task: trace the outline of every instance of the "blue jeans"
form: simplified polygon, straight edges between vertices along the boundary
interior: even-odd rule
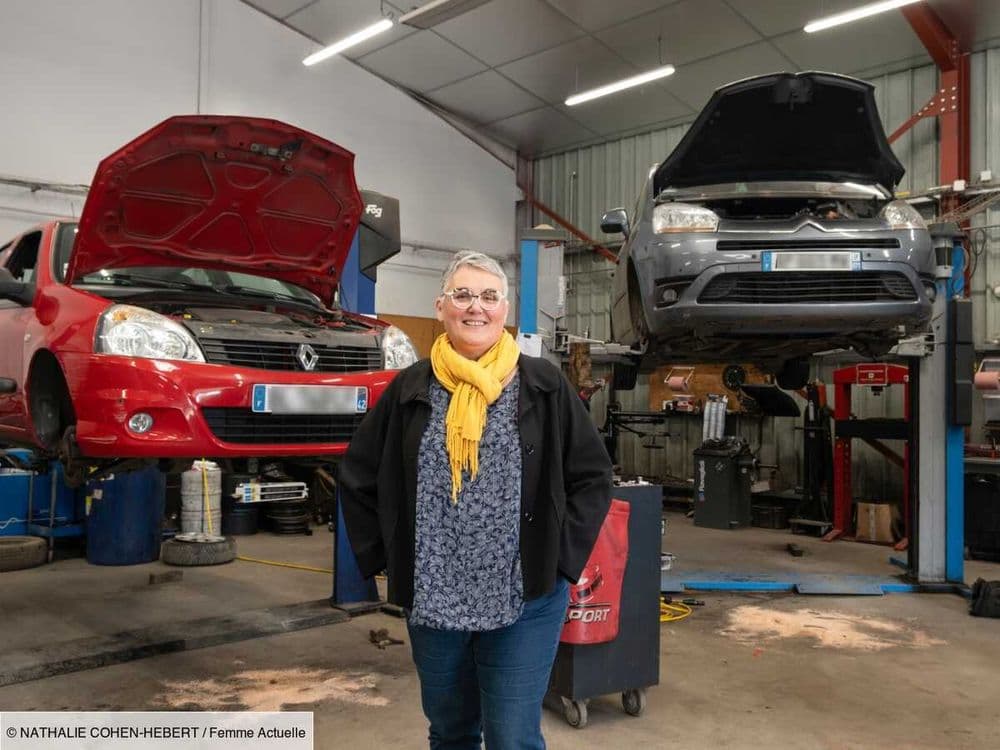
[[[482,632],[449,631],[408,624],[414,661],[419,675],[423,709],[430,723],[429,738],[431,750],[468,750],[481,748],[484,737],[487,750],[544,750],[545,744],[540,728],[542,707],[568,603],[568,583],[561,577],[552,593],[525,603],[521,617],[508,627]]]

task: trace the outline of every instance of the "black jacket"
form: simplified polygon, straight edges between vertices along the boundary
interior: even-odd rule
[[[533,599],[552,591],[559,573],[575,583],[578,579],[591,551],[610,504],[612,467],[607,452],[579,397],[559,370],[546,360],[521,355],[519,359],[519,423],[522,453],[520,548],[525,599]],[[429,360],[421,360],[397,375],[355,433],[338,472],[345,526],[362,574],[369,577],[386,568],[388,575],[388,601],[403,607],[412,608],[414,575],[415,517],[418,448],[431,412],[428,390],[433,373]]]

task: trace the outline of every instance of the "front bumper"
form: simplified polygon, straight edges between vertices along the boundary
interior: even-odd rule
[[[631,250],[650,338],[663,342],[688,338],[775,336],[826,338],[859,334],[884,337],[900,325],[910,330],[922,328],[930,317],[931,304],[923,285],[933,272],[933,248],[926,230],[829,231],[810,222],[792,231],[726,231],[650,236]],[[872,296],[870,302],[860,297],[784,293],[783,278],[791,281],[792,271],[764,271],[771,257],[790,250],[799,254],[849,250],[858,254],[857,264],[850,271],[838,272],[842,279],[860,270],[860,276],[888,275],[914,290],[909,300],[889,294]],[[704,293],[713,281],[730,274],[765,276],[771,293],[738,304]],[[676,300],[671,304],[662,297],[668,286],[676,290]],[[815,278],[822,285],[825,272],[817,272]]]
[[[875,262],[864,264],[864,272],[889,274],[905,278],[914,290],[913,299],[870,301],[796,301],[778,293],[770,300],[739,304],[722,301],[705,301],[704,294],[715,278],[730,274],[759,275],[760,267],[755,264],[725,264],[713,266],[695,277],[672,305],[647,305],[647,317],[651,337],[658,338],[692,335],[705,338],[721,334],[750,335],[831,336],[864,333],[881,334],[901,326],[909,330],[923,327],[930,317],[931,305],[921,280],[909,265],[904,263]],[[816,272],[817,284],[822,283],[823,272]],[[656,287],[646,300],[656,299]],[[776,278],[783,272],[773,272]]]
[[[397,371],[379,371],[336,375],[269,371],[196,363],[132,358],[97,354],[64,354],[61,359],[76,414],[76,437],[82,456],[97,458],[218,458],[338,455],[344,453],[360,415],[344,415],[343,420],[326,415],[274,415],[276,421],[252,411],[251,391],[255,384],[367,386],[370,410]],[[154,427],[144,435],[131,432],[125,424],[137,411],[153,415]]]

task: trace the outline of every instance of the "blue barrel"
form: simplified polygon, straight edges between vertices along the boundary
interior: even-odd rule
[[[87,523],[86,556],[89,563],[101,565],[125,565],[146,563],[158,560],[161,537],[161,522],[165,506],[165,475],[155,467],[116,475],[106,479],[88,482],[86,493],[88,506]]]

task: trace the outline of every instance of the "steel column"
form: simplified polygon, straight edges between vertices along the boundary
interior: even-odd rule
[[[348,538],[340,501],[340,491],[337,487],[334,501],[335,534],[333,548],[333,587],[330,602],[332,606],[346,607],[354,611],[361,612],[376,608],[380,605],[379,596],[375,579],[362,576]],[[371,314],[375,312],[375,283],[361,272],[359,236],[356,232],[341,277],[341,306],[350,312]]]
[[[520,275],[520,289],[518,319],[518,329],[520,333],[533,334],[538,332],[537,317],[538,295],[538,249],[539,241],[534,239],[522,239],[521,244]]]
[[[927,3],[917,3],[900,9],[939,70],[938,94],[928,104],[934,111],[916,115],[905,126],[911,126],[919,117],[937,114],[939,118],[939,184],[951,185],[960,180],[968,180],[970,175],[971,120],[970,115],[970,65],[968,52],[963,50],[957,38]],[[959,192],[953,192],[943,195],[939,213],[945,214],[956,209],[961,201]],[[969,295],[970,282],[969,269],[965,270],[965,296]],[[893,138],[902,133],[898,129]],[[968,229],[967,221],[962,228]]]
[[[946,556],[947,518],[946,446],[948,430],[947,342],[948,330],[946,315],[948,292],[947,279],[937,279],[937,296],[932,306],[931,333],[935,345],[931,354],[921,358],[917,366],[919,391],[916,401],[918,479],[916,517],[916,550],[910,553],[910,568],[920,583],[942,582],[947,579]]]
[[[950,403],[946,433],[946,478],[945,527],[946,531],[945,552],[946,581],[964,583],[964,562],[965,540],[964,513],[965,496],[964,489],[964,461],[965,427],[956,423],[952,411],[954,405]],[[953,269],[964,267],[964,250],[960,240],[956,239],[952,253]],[[960,295],[960,290],[954,289],[961,277],[952,280],[948,286],[952,287],[950,296]],[[954,356],[951,346],[945,348],[950,356]],[[949,336],[955,329],[948,325]],[[954,315],[953,311],[949,308],[949,315]],[[951,392],[949,387],[945,393]]]

